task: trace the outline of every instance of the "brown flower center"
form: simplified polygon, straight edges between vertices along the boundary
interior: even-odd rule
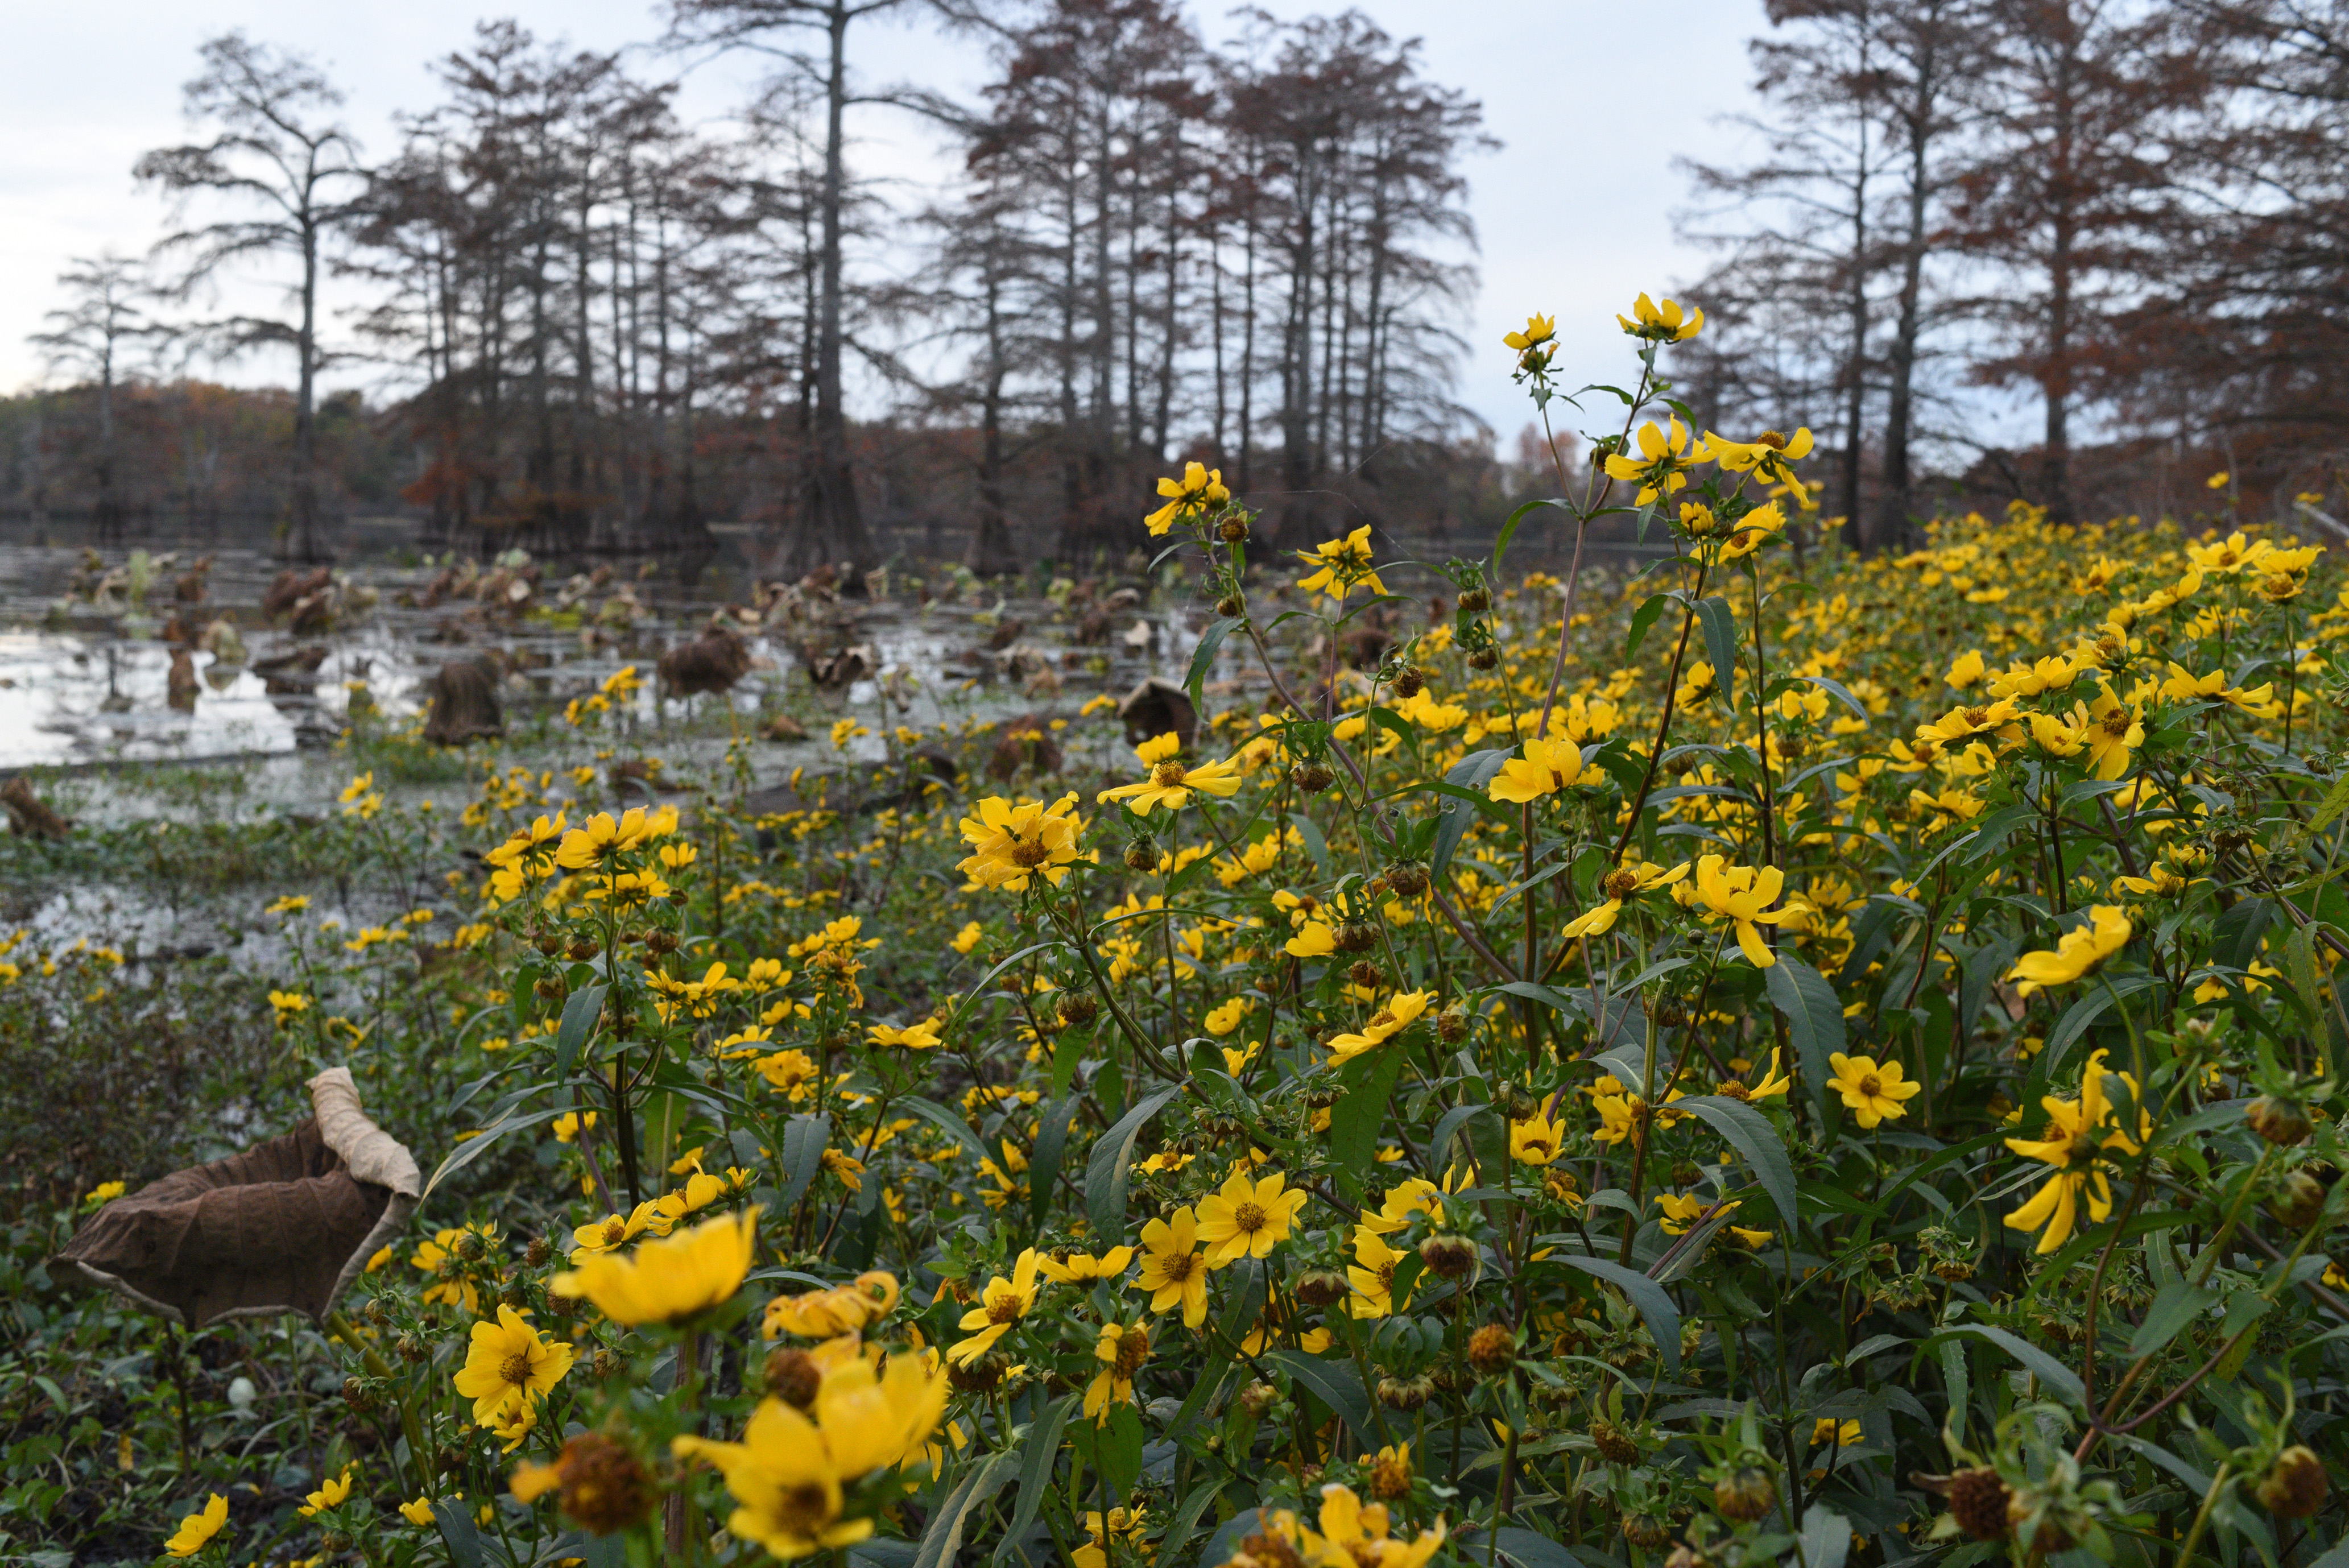
[[[831,1497],[826,1488],[817,1481],[808,1480],[780,1489],[776,1500],[776,1512],[791,1532],[803,1536],[811,1536],[831,1518]]]
[[[987,1308],[990,1324],[1008,1325],[1017,1321],[1021,1315],[1021,1301],[1016,1294],[1008,1294],[989,1303]]]
[[[619,1245],[626,1238],[626,1222],[616,1216],[605,1222],[601,1233],[604,1245],[608,1248]]]
[[[1171,789],[1183,786],[1187,770],[1180,760],[1170,760],[1156,765],[1153,771],[1152,781],[1159,789]]]
[[[1234,1210],[1234,1222],[1240,1232],[1252,1233],[1265,1227],[1268,1217],[1265,1209],[1254,1202],[1243,1202]]]
[[[1881,1096],[1881,1081],[1876,1074],[1868,1074],[1861,1077],[1855,1087],[1859,1094],[1864,1098],[1872,1099]]]
[[[1012,862],[1024,868],[1034,868],[1045,862],[1050,858],[1050,851],[1043,843],[1021,841],[1015,843],[1008,857]]]
[[[1965,709],[1964,719],[1969,727],[1977,728],[1984,727],[1989,722],[1989,711],[1986,707],[1977,707]]]
[[[1609,873],[1602,881],[1602,890],[1608,897],[1619,902],[1628,898],[1637,891],[1639,879],[1636,873],[1626,870],[1619,870]]]
[[[1162,1266],[1164,1277],[1169,1284],[1180,1284],[1187,1281],[1195,1269],[1198,1260],[1198,1253],[1169,1254],[1164,1261]]]
[[[501,1381],[517,1387],[527,1386],[531,1372],[531,1361],[527,1352],[517,1351],[508,1356],[502,1364],[500,1370]]]
[[[1131,1382],[1148,1355],[1149,1343],[1146,1332],[1137,1326],[1125,1331],[1118,1342],[1113,1367],[1116,1377]]]
[[[2101,726],[2106,734],[2116,738],[2125,736],[2131,725],[2131,717],[2126,710],[2116,708],[2103,717]]]

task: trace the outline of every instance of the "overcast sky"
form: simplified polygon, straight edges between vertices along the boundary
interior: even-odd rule
[[[1686,0],[1669,13],[1588,0],[1362,0],[1360,7],[1394,36],[1423,38],[1426,74],[1478,98],[1501,150],[1469,162],[1483,276],[1457,391],[1496,430],[1506,452],[1527,415],[1497,339],[1532,310],[1557,314],[1570,384],[1620,376],[1623,341],[1611,318],[1636,294],[1699,273],[1706,256],[1675,242],[1670,213],[1687,201],[1676,158],[1721,159],[1734,152],[1738,134],[1721,120],[1747,103],[1744,40],[1766,26],[1759,0]],[[0,107],[0,388],[36,382],[45,368],[26,337],[61,300],[54,279],[69,258],[106,248],[140,252],[164,231],[166,208],[129,172],[142,150],[185,139],[180,93],[203,38],[232,28],[318,58],[347,94],[347,119],[370,156],[394,151],[393,115],[433,101],[426,63],[466,44],[481,15],[512,15],[543,38],[605,50],[655,39],[661,23],[647,0],[529,0],[485,10],[479,0],[399,0],[393,5],[320,5],[314,0],[107,0],[15,6],[10,26],[16,67]],[[968,43],[939,34],[909,5],[906,21],[862,24],[852,36],[852,67],[868,85],[905,79],[962,95],[982,80],[986,63]],[[916,184],[937,179],[947,168],[921,127],[885,109],[857,117],[857,167]],[[721,121],[745,99],[759,67],[746,58],[703,65],[690,75],[680,106],[689,121]],[[290,381],[290,366],[264,358],[224,372],[227,380]],[[1337,8],[1293,0],[1264,0],[1267,10],[1291,17]],[[1228,30],[1222,6],[1194,6],[1211,39]],[[647,58],[647,74],[676,68]]]

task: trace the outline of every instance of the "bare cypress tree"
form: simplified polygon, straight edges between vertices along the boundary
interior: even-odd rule
[[[120,530],[123,508],[117,486],[115,392],[121,356],[134,344],[163,330],[145,312],[151,295],[141,263],[109,250],[93,258],[75,258],[57,281],[70,293],[70,304],[46,313],[47,329],[31,335],[29,341],[42,351],[52,367],[71,366],[94,384],[97,393],[98,437],[93,461],[97,495],[94,521],[100,539],[114,537]]]
[[[852,100],[847,74],[847,37],[853,23],[902,5],[905,0],[671,0],[668,42],[676,47],[747,48],[776,56],[823,83],[825,126],[823,169],[816,208],[819,231],[814,362],[812,366],[815,527],[792,543],[792,568],[803,571],[824,563],[846,563],[858,574],[879,563],[879,554],[862,514],[849,448],[843,390],[843,241],[850,192],[846,169],[845,113]],[[784,44],[812,35],[822,43],[820,55]]]
[[[234,260],[290,259],[296,274],[285,287],[295,318],[238,315],[216,324],[217,340],[232,352],[278,346],[294,351],[297,375],[290,513],[285,549],[296,561],[322,558],[316,466],[315,383],[326,358],[318,339],[318,289],[326,242],[347,220],[365,175],[354,139],[331,116],[344,97],[311,61],[229,32],[201,46],[203,71],[183,88],[189,119],[216,128],[209,140],[149,151],[135,165],[136,178],[159,185],[182,207],[198,194],[217,197],[258,212],[173,232],[157,248],[188,257],[177,290],[183,294]]]

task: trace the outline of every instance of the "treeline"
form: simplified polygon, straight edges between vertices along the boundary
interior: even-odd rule
[[[1686,286],[1715,323],[1685,390],[1699,408],[1734,426],[1808,422],[1828,445],[1828,503],[1860,545],[1900,540],[1951,486],[2044,504],[2055,518],[2204,508],[2214,471],[2228,474],[2220,500],[2304,511],[2338,489],[2349,405],[2349,5],[2334,0],[1771,0],[1772,34],[1752,44],[1759,106],[1750,122],[1763,154],[1745,166],[1695,169],[1700,201],[1685,228],[1723,250],[1717,271]],[[2038,413],[2036,440],[2002,444],[1984,430],[2003,393]]]
[[[207,43],[186,105],[200,139],[150,153],[137,166],[184,223],[149,258],[77,262],[43,342],[84,386],[47,404],[35,476],[53,499],[79,486],[101,520],[158,510],[159,491],[193,484],[117,389],[162,343],[183,355],[274,352],[293,374],[279,497],[291,553],[317,554],[322,516],[347,500],[337,465],[321,460],[317,378],[338,363],[373,361],[404,391],[373,425],[408,449],[396,495],[426,516],[429,536],[471,547],[619,548],[691,544],[717,517],[754,524],[783,569],[875,562],[874,513],[947,533],[980,571],[1013,570],[1040,549],[1073,561],[1134,547],[1152,479],[1189,457],[1211,463],[1281,521],[1443,521],[1486,504],[1495,479],[1480,431],[1447,394],[1474,274],[1463,161],[1484,142],[1477,105],[1422,76],[1414,49],[1355,13],[1291,23],[1248,12],[1214,46],[1175,0],[988,0],[930,9],[991,61],[987,87],[970,102],[850,70],[874,15],[914,0],[675,0],[657,62],[758,50],[776,69],[730,124],[688,128],[675,112],[676,83],[619,55],[577,52],[497,21],[433,67],[438,101],[398,119],[400,145],[370,160],[340,126],[338,90],[310,63],[233,34]],[[853,124],[876,95],[927,122],[958,154],[959,178],[922,206],[858,177]],[[282,313],[191,320],[176,308],[194,284],[233,267],[285,284]],[[336,273],[363,285],[367,307],[347,322],[321,319],[322,284]]]

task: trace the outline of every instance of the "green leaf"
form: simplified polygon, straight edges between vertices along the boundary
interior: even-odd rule
[[[2261,940],[2278,906],[2275,901],[2263,897],[2253,897],[2241,900],[2218,916],[2211,927],[2211,955],[2213,962],[2238,970],[2246,970],[2261,952]]]
[[[2345,810],[2349,810],[2349,774],[2335,781],[2309,821],[2308,830],[2312,834],[2324,830]],[[2341,1555],[2342,1550],[2336,1550],[2331,1556]],[[2349,1543],[2344,1543],[2344,1549],[2349,1549]]]
[[[1802,1568],[1843,1568],[1850,1547],[1852,1532],[1848,1521],[1816,1502],[1806,1510],[1801,1524]]]
[[[1369,1451],[1388,1439],[1382,1419],[1351,1362],[1316,1357],[1292,1348],[1277,1348],[1268,1351],[1261,1359],[1282,1367],[1345,1421],[1359,1446],[1354,1451]]]
[[[509,1113],[495,1119],[478,1135],[464,1141],[444,1160],[427,1182],[418,1202],[429,1198],[440,1182],[471,1164],[487,1151],[488,1148],[509,1133],[543,1124],[566,1112],[558,1108],[518,1115]]]
[[[1673,1109],[1690,1111],[1703,1119],[1732,1145],[1754,1173],[1776,1208],[1790,1246],[1800,1218],[1795,1178],[1787,1153],[1775,1128],[1762,1113],[1745,1102],[1725,1097],[1684,1097],[1672,1102]]]
[[[1082,1397],[1072,1393],[1055,1402],[1031,1422],[1018,1449],[1020,1459],[1019,1483],[1010,1521],[993,1557],[999,1563],[1033,1524],[1044,1495],[1053,1479],[1063,1429]]]
[[[1631,617],[1623,664],[1628,665],[1635,660],[1639,649],[1654,623],[1670,599],[1670,595],[1659,592],[1644,601]]]
[[[979,1162],[995,1158],[962,1118],[935,1102],[917,1096],[908,1096],[898,1102],[901,1107],[932,1122],[948,1134]]]
[[[1493,1540],[1501,1555],[1523,1568],[1585,1568],[1585,1564],[1564,1545],[1532,1531],[1515,1527],[1505,1527],[1494,1532]]]
[[[1733,610],[1726,599],[1719,596],[1708,596],[1698,603],[1695,608],[1700,620],[1714,675],[1714,685],[1726,696],[1731,692],[1737,665],[1737,628]]]
[[[590,985],[573,993],[566,1000],[557,1035],[554,1067],[557,1079],[567,1079],[581,1049],[600,1014],[603,1001],[608,987],[604,985]]]
[[[2219,1293],[2192,1284],[2182,1278],[2171,1280],[2158,1291],[2131,1338],[2129,1351],[2131,1357],[2144,1357],[2159,1350],[2220,1299]]]
[[[1054,1100],[1047,1107],[1037,1131],[1030,1176],[1031,1224],[1040,1228],[1048,1213],[1064,1156],[1066,1140],[1072,1124],[1078,1099],[1071,1093]]]
[[[1203,693],[1204,681],[1223,643],[1232,631],[1245,624],[1245,619],[1241,617],[1217,619],[1206,627],[1195,652],[1184,685],[1195,708],[1204,712],[1205,707]]]
[[[2064,1012],[2050,1033],[2035,1064],[2051,1075],[2061,1064],[2070,1046],[2102,1016],[2111,1006],[2116,991],[2125,999],[2147,989],[2155,983],[2146,975],[2112,976],[2109,990],[2101,983],[2087,990]]]
[[[1341,1095],[1332,1108],[1329,1139],[1333,1162],[1360,1188],[1374,1159],[1378,1140],[1406,1053],[1401,1042],[1389,1040],[1347,1062],[1338,1076]]]
[[[1847,1038],[1841,1004],[1831,984],[1802,960],[1783,953],[1765,973],[1767,991],[1774,1005],[1786,1018],[1804,1081],[1824,1122],[1829,1078],[1835,1073],[1829,1057],[1845,1050]]]
[[[794,1210],[822,1166],[822,1157],[828,1143],[830,1130],[829,1118],[801,1114],[791,1119],[784,1127],[779,1159],[787,1182],[779,1209],[786,1214]]]
[[[956,1561],[968,1520],[1020,1467],[1018,1454],[999,1450],[981,1460],[930,1516],[915,1558],[915,1568],[945,1568]]]
[[[1439,826],[1430,859],[1431,872],[1439,879],[1444,876],[1459,844],[1476,814],[1476,807],[1460,799],[1447,799],[1440,810]],[[1506,748],[1494,748],[1470,753],[1447,772],[1444,782],[1465,790],[1482,790],[1500,769],[1509,754]]]
[[[1680,1315],[1669,1294],[1651,1278],[1609,1260],[1564,1252],[1553,1260],[1575,1267],[1622,1290],[1642,1315],[1667,1373],[1677,1377],[1680,1371]]]
[[[1105,1247],[1124,1235],[1128,1189],[1133,1145],[1143,1124],[1179,1092],[1180,1085],[1168,1087],[1136,1105],[1102,1135],[1091,1148],[1085,1186],[1087,1207],[1093,1234]]]
[[[481,1568],[483,1559],[478,1530],[466,1505],[442,1498],[432,1502],[435,1524],[457,1568]]]
[[[1962,1323],[1953,1326],[1930,1343],[1938,1343],[1951,1334],[1977,1336],[1999,1346],[2036,1377],[2040,1383],[2075,1407],[2082,1406],[2085,1391],[2077,1375],[2044,1350],[1997,1326]]]

